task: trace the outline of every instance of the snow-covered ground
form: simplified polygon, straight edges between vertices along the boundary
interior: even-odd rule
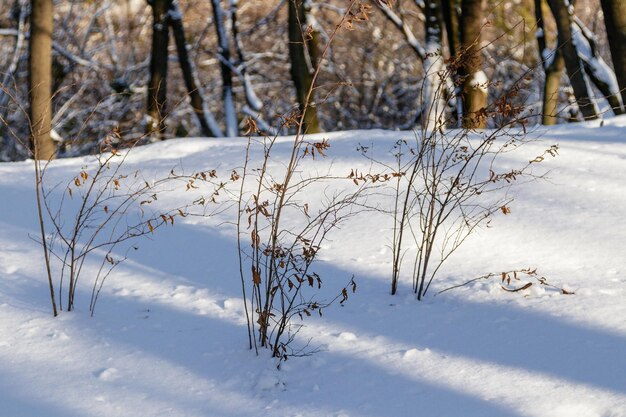
[[[90,277],[85,277],[78,290],[75,312],[51,316],[41,247],[28,236],[38,236],[31,163],[0,163],[0,415],[13,417],[264,416],[436,416],[459,417],[477,416],[618,417],[626,414],[626,117],[599,122],[571,125],[535,131],[542,139],[504,157],[500,164],[520,165],[553,143],[559,143],[561,155],[546,162],[550,180],[534,182],[517,188],[511,214],[496,216],[491,228],[477,231],[450,261],[434,285],[439,290],[488,273],[535,266],[553,284],[576,293],[570,296],[535,285],[520,293],[503,292],[497,279],[481,281],[416,302],[407,282],[403,282],[397,296],[390,296],[390,218],[370,212],[352,219],[322,249],[319,270],[327,288],[341,288],[354,273],[359,288],[343,306],[334,305],[322,316],[307,319],[298,340],[321,350],[309,357],[289,359],[278,369],[266,351],[258,357],[248,350],[239,283],[235,233],[226,213],[210,218],[186,218],[139,242],[140,250],[118,268],[105,285],[94,317],[89,316]],[[175,166],[193,170],[216,168],[221,175],[244,163],[245,140],[178,139],[133,150],[127,167],[166,173]],[[399,138],[412,136],[411,132],[354,131],[321,135],[331,142],[326,163],[342,174],[367,163],[355,149],[359,143],[373,146],[382,154]],[[89,158],[55,161],[47,172],[49,181],[73,178]],[[287,139],[274,158],[287,155]]]

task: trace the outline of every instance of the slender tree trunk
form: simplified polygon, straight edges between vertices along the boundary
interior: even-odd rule
[[[214,131],[216,125],[212,118],[209,119],[205,113],[205,105],[204,100],[198,88],[188,51],[184,28],[181,15],[179,10],[177,4],[173,2],[169,22],[171,26],[174,37],[183,78],[190,98],[191,105],[198,120],[203,135],[209,137],[219,136],[219,132]]]
[[[462,100],[463,104],[463,119],[462,124],[464,128],[486,128],[486,119],[482,110],[487,106],[488,90],[488,81],[482,69],[482,62],[480,42],[484,16],[484,11],[486,0],[461,0],[462,12],[460,29],[461,43],[461,50],[463,58],[459,73],[463,80]]]
[[[459,17],[460,11],[460,0],[442,0],[441,5],[443,20],[445,27],[447,41],[451,62],[455,62],[460,49]],[[456,120],[455,125],[460,127],[459,117],[461,117],[463,109],[462,110],[461,89],[458,83],[459,75],[457,71],[452,71],[449,75],[447,82],[447,100],[454,102],[454,107],[453,118]]]
[[[605,23],[613,64],[622,98],[623,103],[626,105],[626,1],[622,0],[601,0]]]
[[[571,17],[567,9],[568,0],[547,0],[555,19],[558,33],[558,42],[557,49],[561,49],[564,59],[566,70],[576,98],[577,104],[585,120],[594,119],[598,118],[596,107],[590,97],[589,86],[584,75],[584,69],[579,58],[574,44],[572,40]]]
[[[460,39],[459,34],[459,26],[457,8],[457,0],[441,0],[441,7],[443,18],[445,25],[450,56],[454,58],[459,50],[459,43]]]
[[[239,75],[240,79],[243,84],[245,94],[248,105],[253,111],[260,112],[263,107],[263,102],[258,97],[255,92],[247,70],[246,60],[242,43],[240,39],[237,20],[238,0],[230,0],[231,33],[237,57],[237,66],[239,69]]]
[[[31,146],[35,160],[49,160],[55,158],[56,149],[51,137],[51,115],[52,111],[51,100],[52,76],[52,44],[53,22],[53,0],[31,0],[31,34],[29,42],[29,111],[31,134]]]
[[[321,131],[316,108],[314,101],[314,94],[311,94],[308,103],[307,98],[312,87],[314,69],[317,64],[317,37],[315,33],[307,32],[307,9],[305,5],[306,0],[288,0],[289,15],[288,20],[289,44],[289,51],[291,63],[291,75],[295,86],[299,108],[301,112],[305,112],[303,131],[307,133],[316,133]]]
[[[214,21],[218,40],[218,52],[220,59],[220,64],[223,86],[222,93],[225,117],[225,133],[227,137],[235,137],[238,133],[238,124],[234,100],[233,83],[233,75],[231,67],[232,63],[230,53],[230,47],[226,31],[225,24],[224,13],[221,5],[220,0],[212,0]]]
[[[560,49],[551,49],[547,47],[545,24],[542,6],[543,6],[543,0],[535,0],[535,14],[537,25],[537,38],[541,63],[545,73],[545,80],[543,92],[542,124],[547,125],[552,125],[557,124],[558,120],[557,114],[558,110],[559,94],[559,90],[561,83],[561,76],[565,66],[562,54]]]
[[[425,46],[426,52],[423,64],[425,76],[421,96],[421,116],[422,126],[427,129],[435,129],[441,127],[444,123],[446,107],[444,93],[442,88],[443,76],[442,36],[443,22],[441,3],[439,0],[427,0],[425,7],[426,22],[425,27]]]
[[[165,125],[164,120],[166,113],[167,89],[168,55],[169,33],[169,11],[171,6],[172,0],[147,0],[152,7],[153,21],[152,48],[150,66],[150,79],[148,87],[148,95],[147,112],[148,118],[147,133],[161,138],[165,130]]]
[[[556,125],[558,120],[557,113],[558,115],[559,90],[561,85],[561,78],[565,65],[561,51],[555,51],[551,62],[545,69],[545,82],[543,92],[543,98],[542,121],[543,125]]]

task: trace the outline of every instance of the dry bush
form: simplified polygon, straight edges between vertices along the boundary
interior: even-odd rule
[[[516,167],[498,171],[497,163],[506,153],[514,151],[531,140],[526,126],[535,116],[523,106],[518,105],[520,87],[516,83],[487,107],[471,116],[479,126],[486,118],[497,127],[486,130],[476,130],[468,128],[447,130],[450,121],[445,107],[439,107],[435,99],[427,112],[434,123],[415,131],[415,141],[399,140],[392,151],[396,164],[383,174],[394,187],[393,216],[391,293],[396,294],[401,275],[406,268],[405,257],[412,257],[409,275],[412,280],[412,288],[419,301],[425,296],[441,268],[450,257],[476,229],[487,224],[496,213],[509,214],[509,204],[513,200],[508,191],[514,183],[540,178],[534,167],[548,157],[557,155],[558,147],[553,145],[531,160]],[[441,79],[451,78],[467,56],[460,54],[436,75]],[[441,83],[434,93],[436,97],[447,96],[445,84]],[[362,148],[364,155],[376,163],[383,164],[369,156],[369,149]]]
[[[367,19],[368,8],[359,0],[351,0],[328,37],[315,69],[303,108],[282,118],[280,129],[294,129],[296,133],[290,144],[287,164],[276,166],[271,160],[277,146],[277,136],[257,138],[252,137],[260,132],[253,119],[248,119],[247,133],[249,138],[241,182],[237,227],[241,283],[247,322],[250,349],[269,348],[273,356],[281,361],[291,356],[305,354],[302,349],[294,349],[291,345],[300,328],[293,320],[297,317],[303,319],[314,314],[322,315],[322,310],[340,298],[340,304],[347,300],[349,291],[356,291],[356,285],[353,279],[330,300],[321,300],[309,291],[322,288],[322,277],[313,270],[321,246],[329,232],[358,210],[358,200],[364,186],[355,191],[327,193],[324,201],[309,201],[306,192],[315,185],[330,181],[352,181],[347,178],[336,178],[330,175],[316,175],[302,168],[306,160],[326,157],[330,144],[325,140],[311,141],[306,135],[305,118],[309,101],[317,85],[322,68],[335,39],[347,29]]]
[[[79,282],[86,279],[92,280],[87,284],[91,290],[89,312],[94,313],[99,294],[106,280],[116,267],[127,258],[132,251],[138,249],[137,244],[142,237],[152,234],[160,227],[175,224],[175,219],[188,216],[192,207],[216,203],[215,197],[227,184],[218,181],[216,171],[212,170],[194,173],[190,175],[176,173],[173,168],[167,176],[160,178],[146,178],[141,170],[128,171],[126,161],[137,141],[124,141],[119,132],[115,131],[100,143],[100,152],[92,157],[75,176],[62,183],[48,178],[52,166],[41,161],[35,161],[39,222],[41,230],[40,242],[43,248],[53,312],[55,316],[62,310],[72,311],[75,307]],[[203,191],[210,194],[188,203],[166,209],[158,207],[157,200],[175,191],[196,189],[203,185]]]

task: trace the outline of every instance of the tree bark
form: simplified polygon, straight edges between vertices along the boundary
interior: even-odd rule
[[[565,66],[564,60],[560,50],[557,50],[550,64],[545,69],[545,82],[543,92],[542,124],[547,125],[556,125],[558,120],[557,113],[558,115],[559,90],[561,85],[561,76]]]
[[[453,59],[459,51],[459,27],[457,8],[457,0],[441,0],[441,6],[444,23],[446,28],[447,38],[450,55]]]
[[[233,83],[233,74],[230,65],[232,65],[230,53],[230,47],[228,38],[226,33],[224,15],[220,0],[212,0],[214,21],[216,31],[218,40],[218,52],[220,59],[220,65],[222,77],[222,93],[225,117],[225,133],[227,137],[233,137],[238,135],[238,125],[234,100]]]
[[[576,98],[577,104],[585,120],[595,119],[598,117],[595,105],[590,97],[589,88],[588,84],[584,76],[584,69],[578,56],[575,46],[572,41],[571,18],[566,6],[567,0],[548,0],[548,4],[555,19],[558,33],[558,42],[557,49],[561,49],[563,56],[568,76]]]
[[[167,89],[168,55],[169,33],[169,21],[168,13],[171,6],[172,0],[147,0],[152,7],[153,17],[153,24],[152,45],[150,65],[150,78],[148,88],[148,95],[147,112],[148,118],[147,133],[161,138],[165,130],[165,125],[164,121],[166,113]]]
[[[488,81],[482,69],[482,62],[480,42],[484,16],[484,11],[486,0],[462,0],[462,10],[460,30],[461,42],[460,48],[463,56],[459,74],[463,80],[462,92],[463,112],[462,127],[467,128],[485,128],[487,120],[484,113],[487,104],[488,92]]]
[[[623,103],[626,105],[626,1],[622,0],[601,0],[608,40],[610,48],[613,65],[621,93]]]
[[[623,114],[624,112],[622,100],[617,79],[613,71],[598,53],[595,34],[592,32],[570,11],[570,16],[574,23],[571,30],[576,31],[574,36],[578,57],[581,62],[589,80],[600,91],[611,107],[616,115]]]
[[[433,130],[443,126],[444,124],[446,104],[442,85],[444,76],[443,71],[442,39],[443,23],[441,4],[439,0],[427,0],[425,6],[425,15],[426,19],[425,30],[425,44],[426,52],[423,64],[425,77],[421,94],[421,123],[423,128]]]
[[[205,114],[205,105],[203,97],[198,88],[189,56],[182,19],[180,12],[177,8],[172,8],[175,17],[170,17],[169,22],[172,28],[179,59],[179,63],[183,76],[184,81],[190,98],[190,102],[194,112],[199,122],[202,134],[208,137],[213,137],[218,136],[220,132],[215,132],[213,127],[209,122]]]
[[[56,149],[51,137],[51,119],[52,107],[51,103],[52,73],[52,44],[53,22],[53,0],[31,0],[31,25],[29,45],[29,110],[31,137],[31,147],[35,160],[49,160],[55,157]]]
[[[550,49],[547,45],[545,25],[542,6],[543,6],[543,0],[535,0],[535,15],[537,26],[537,38],[540,58],[545,74],[545,80],[543,92],[542,124],[547,125],[553,125],[557,124],[558,120],[557,114],[558,108],[560,81],[565,65],[562,54],[560,49]]]
[[[307,31],[307,11],[305,5],[305,0],[288,0],[288,14],[289,52],[291,63],[291,74],[296,90],[298,104],[300,112],[304,112],[304,122],[303,131],[307,133],[316,133],[321,131],[312,91],[313,85],[313,75],[315,67],[318,63],[316,57],[316,52],[318,47],[316,34]]]

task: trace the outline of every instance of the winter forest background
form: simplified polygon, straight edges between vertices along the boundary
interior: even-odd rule
[[[207,1],[137,0],[102,1],[2,0],[0,20],[1,85],[0,96],[0,161],[20,160],[29,156],[29,88],[36,94],[39,75],[50,88],[52,138],[59,157],[95,152],[99,138],[116,128],[127,141],[192,136],[237,136],[243,132],[244,118],[253,117],[265,133],[281,130],[278,119],[302,107],[308,82],[326,41],[348,6],[349,1],[251,0]],[[462,124],[464,102],[466,116],[516,90],[509,104],[523,107],[522,116],[530,123],[563,123],[621,112],[625,83],[625,2],[617,0],[543,0],[360,1],[352,13],[355,21],[337,35],[325,56],[311,101],[308,131],[382,128],[405,129],[427,124],[426,110],[437,95],[445,102],[446,123],[450,128]],[[45,54],[45,41],[32,31],[31,7],[38,8],[43,23],[53,29],[51,59],[33,57],[37,72],[29,85],[29,43],[33,41],[35,54]],[[480,86],[478,93],[487,92],[487,98],[468,99],[472,83]],[[492,128],[500,119],[491,117],[486,123]],[[445,77],[436,74],[443,69],[449,72]]]

